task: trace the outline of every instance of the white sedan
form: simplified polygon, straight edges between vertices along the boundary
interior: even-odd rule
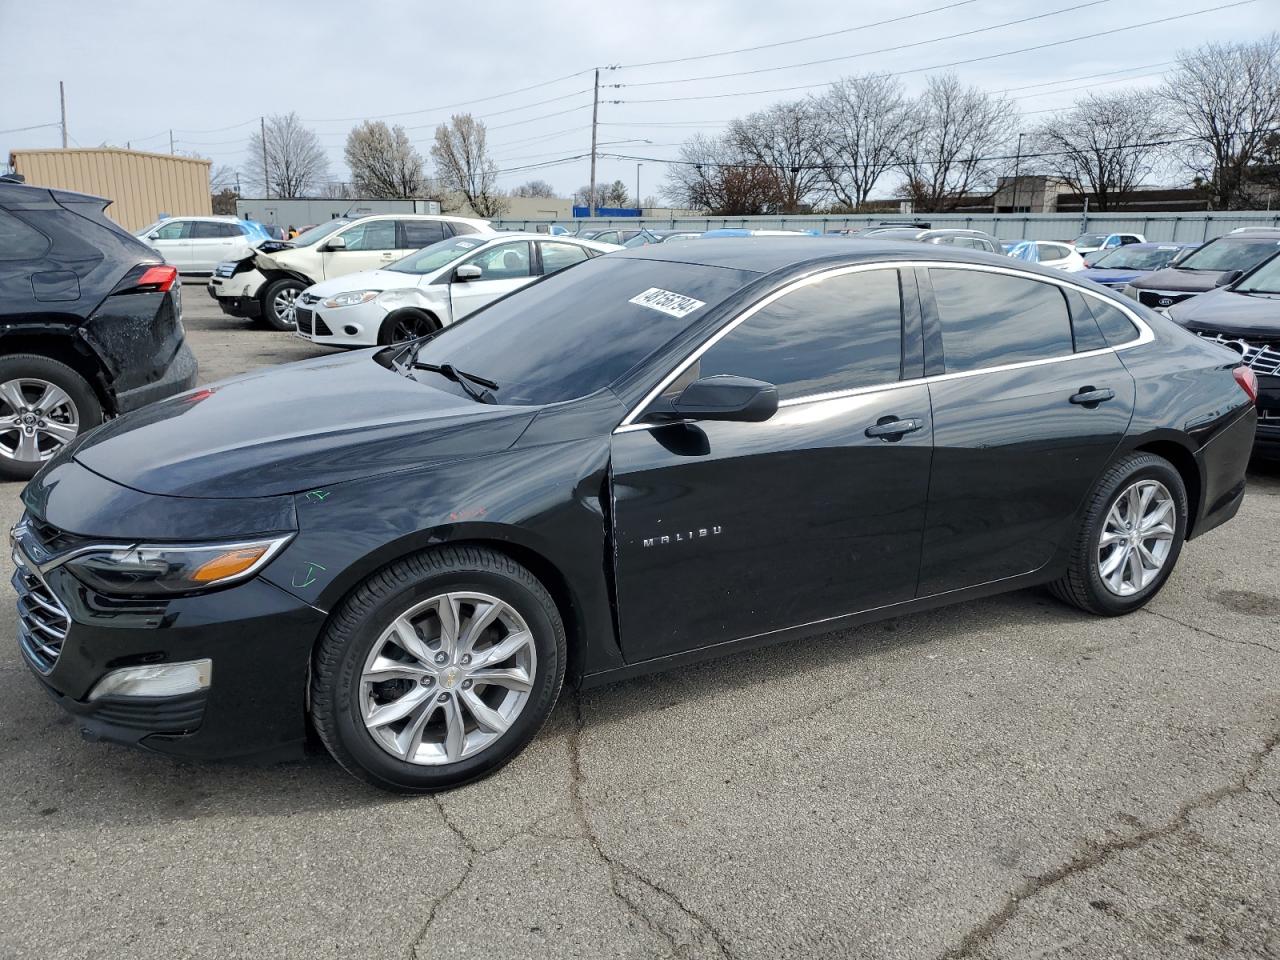
[[[1082,256],[1068,244],[1059,242],[1038,240],[1026,240],[1018,243],[1008,252],[1010,257],[1059,269],[1069,272],[1076,272],[1086,269],[1086,264]]]
[[[297,300],[297,335],[317,343],[346,347],[383,345],[419,337],[451,324],[492,301],[535,280],[596,256],[623,248],[616,245],[575,238],[531,233],[503,233],[459,236],[432,244],[380,270],[355,273],[319,283],[304,290]]]

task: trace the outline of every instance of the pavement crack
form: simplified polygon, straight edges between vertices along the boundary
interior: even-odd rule
[[[1182,620],[1164,613],[1145,607],[1140,611],[1142,612],[1179,625],[1196,632],[1223,642],[1260,648],[1280,656],[1280,649],[1259,641],[1247,640],[1225,636],[1197,625]]]
[[[580,692],[574,695],[574,725],[570,734],[568,748],[570,763],[570,801],[574,817],[584,838],[607,869],[611,894],[648,929],[667,943],[673,955],[685,955],[678,937],[624,890],[624,882],[645,887],[668,902],[695,926],[705,932],[719,956],[733,960],[733,955],[721,935],[704,917],[681,901],[676,895],[610,855],[605,849],[592,824],[587,802],[583,792],[584,777],[581,764],[581,735],[584,725]]]
[[[1197,796],[1181,805],[1173,817],[1158,826],[1141,830],[1126,837],[1119,837],[1099,842],[1087,841],[1083,850],[1061,865],[1024,881],[996,911],[966,933],[957,945],[941,953],[940,960],[961,960],[975,956],[981,945],[995,937],[1017,914],[1025,903],[1044,891],[1073,877],[1102,865],[1118,854],[1139,849],[1150,843],[1180,832],[1190,827],[1192,813],[1211,809],[1227,799],[1250,791],[1249,781],[1259,773],[1267,759],[1280,743],[1280,729],[1269,734],[1259,749],[1251,753],[1242,773],[1229,783]]]
[[[465,866],[457,881],[432,901],[425,919],[422,925],[410,941],[408,952],[409,960],[413,960],[417,955],[417,948],[426,937],[442,906],[457,893],[470,877],[474,870],[481,851],[466,833],[451,820],[438,796],[433,793],[430,797],[447,829],[460,841],[467,852]]]

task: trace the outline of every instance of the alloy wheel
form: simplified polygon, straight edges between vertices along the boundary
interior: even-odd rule
[[[277,292],[272,303],[272,308],[278,320],[291,326],[296,326],[296,306],[299,292],[297,288],[287,287]]]
[[[449,764],[476,755],[496,742],[512,725],[528,703],[537,667],[534,638],[526,622],[512,606],[491,595],[468,592],[450,592],[419,602],[394,619],[372,647],[361,672],[359,707],[367,731],[378,745],[398,759],[420,765]]]
[[[1152,583],[1161,572],[1169,555],[1174,539],[1177,519],[1174,499],[1165,485],[1155,480],[1138,480],[1120,491],[1108,510],[1098,544],[1097,568],[1100,579],[1111,593],[1124,597],[1131,596]]]
[[[392,343],[398,343],[413,340],[431,333],[434,328],[431,322],[424,317],[410,314],[396,318],[392,333]]]
[[[47,461],[80,432],[80,416],[76,405],[66,391],[52,382],[38,378],[28,377],[13,379],[0,384],[0,455],[7,459],[30,463]]]

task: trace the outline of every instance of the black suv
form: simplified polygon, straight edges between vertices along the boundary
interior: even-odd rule
[[[198,365],[185,342],[181,318],[181,292],[177,270],[103,214],[109,200],[60,190],[38,188],[0,177],[0,478],[31,478],[43,463],[78,435],[111,417],[188,388],[194,384]]]
[[[1212,239],[1169,267],[1145,274],[1132,281],[1122,292],[1148,307],[1163,311],[1212,290],[1229,285],[1251,270],[1280,253],[1280,229],[1248,229]]]

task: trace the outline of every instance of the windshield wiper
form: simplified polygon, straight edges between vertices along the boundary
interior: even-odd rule
[[[459,370],[448,362],[437,364],[415,361],[412,361],[412,368],[438,373],[459,384],[467,395],[478,402],[496,404],[496,399],[490,391],[500,389],[499,384],[486,378]],[[473,384],[485,389],[478,391]]]

